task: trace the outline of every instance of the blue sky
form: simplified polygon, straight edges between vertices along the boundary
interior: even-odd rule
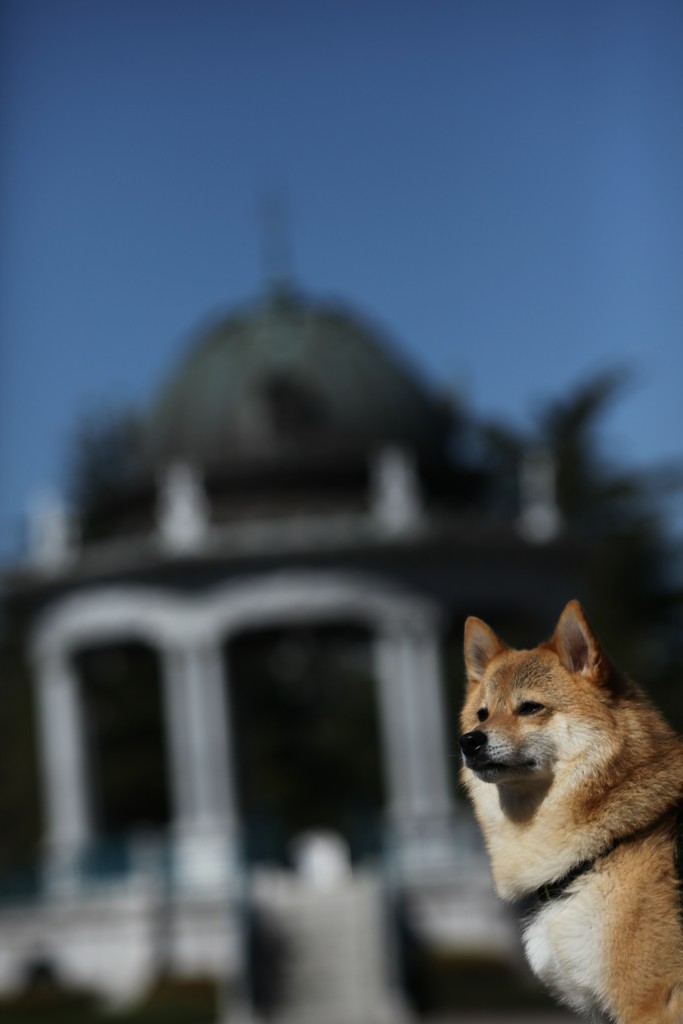
[[[311,295],[346,300],[383,326],[436,386],[456,393],[478,414],[528,424],[539,406],[602,366],[627,365],[635,378],[606,425],[613,456],[640,463],[683,458],[683,187],[683,5],[675,0],[428,0],[3,0],[0,38],[0,551],[13,551],[21,534],[21,516],[32,495],[61,483],[70,440],[83,417],[103,408],[144,402],[154,392],[196,327],[209,316],[256,296],[264,283],[259,210],[264,197],[276,190],[289,198],[294,278]]]

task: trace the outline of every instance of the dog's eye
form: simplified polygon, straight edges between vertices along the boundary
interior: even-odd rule
[[[488,717],[489,713],[486,708],[482,708],[478,710],[477,715],[478,720],[481,722],[485,721]]]
[[[544,706],[539,703],[531,701],[525,701],[518,707],[517,712],[518,715],[526,716],[533,715],[543,710]]]

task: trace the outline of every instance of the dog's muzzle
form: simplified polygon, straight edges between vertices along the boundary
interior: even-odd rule
[[[463,752],[466,757],[471,758],[483,751],[488,742],[488,737],[486,733],[481,730],[475,730],[462,735],[460,739],[460,745]]]

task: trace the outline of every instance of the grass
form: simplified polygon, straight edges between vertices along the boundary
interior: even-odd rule
[[[218,993],[215,980],[206,978],[176,979],[159,979],[140,1001],[124,1010],[113,1011],[104,1007],[100,999],[88,991],[68,989],[50,982],[43,982],[29,987],[13,997],[0,1000],[0,1024],[97,1024],[205,1024],[217,1018]]]
[[[498,959],[481,956],[463,957],[461,953],[423,949],[411,965],[409,980],[413,1005],[420,1014],[445,1014],[467,1010],[495,1011],[500,1010],[521,1012],[534,1009],[549,1008],[555,1004],[528,972]]]

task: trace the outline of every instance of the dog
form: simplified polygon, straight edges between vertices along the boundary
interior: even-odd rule
[[[523,942],[532,971],[566,1005],[596,1024],[683,1024],[683,936],[678,861],[683,855],[683,743],[640,689],[612,666],[577,600],[568,602],[550,640],[529,651],[509,648],[482,620],[472,617],[465,624],[466,697],[461,719],[464,782],[484,837],[499,897],[524,905]]]

